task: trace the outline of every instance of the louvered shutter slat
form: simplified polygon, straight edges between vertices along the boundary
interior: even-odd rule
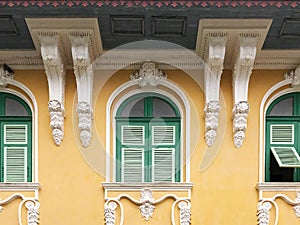
[[[123,148],[122,151],[123,167],[122,172],[123,182],[143,182],[143,150],[145,149],[127,148]]]
[[[4,150],[4,182],[26,182],[27,172],[27,148],[25,147],[5,147]]]
[[[300,158],[297,152],[294,147],[271,147],[271,150],[277,162],[280,167],[300,167]]]
[[[13,125],[4,125],[4,144],[27,144],[27,125],[15,125],[11,124]]]
[[[152,126],[152,144],[155,145],[174,145],[175,143],[175,126]]]
[[[173,148],[155,148],[157,149],[153,149],[153,181],[156,182],[174,182],[174,159],[175,161],[174,155],[175,149]]]
[[[276,124],[272,125],[271,126],[271,144],[294,144],[294,125],[292,124]]]
[[[122,126],[122,137],[122,141],[121,141],[123,145],[144,145],[144,126]]]

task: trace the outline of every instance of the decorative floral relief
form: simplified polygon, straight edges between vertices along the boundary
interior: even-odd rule
[[[117,204],[114,202],[110,202],[106,205],[105,206],[104,210],[105,224],[108,225],[115,225],[115,219],[116,219],[115,215],[115,211],[117,207]]]
[[[126,193],[121,194],[116,197],[106,197],[106,202],[104,206],[104,213],[105,221],[106,225],[115,225],[116,221],[116,209],[118,205],[120,208],[120,225],[122,225],[124,220],[124,208],[122,204],[121,199],[127,199],[131,202],[138,206],[141,214],[145,219],[145,221],[149,221],[153,214],[155,209],[155,205],[162,203],[165,199],[172,199],[174,200],[173,204],[171,208],[171,215],[172,225],[176,225],[175,219],[176,211],[175,213],[176,208],[175,206],[177,205],[179,209],[180,221],[180,225],[190,225],[191,221],[191,205],[190,200],[187,196],[186,198],[182,197],[178,197],[174,194],[166,194],[160,198],[156,200],[153,198],[152,189],[146,188],[141,190],[141,196],[139,200],[133,198],[133,197]]]
[[[152,196],[152,191],[149,189],[144,189],[143,191],[142,189],[141,195],[140,202],[144,203],[139,207],[142,215],[145,219],[147,222],[151,216],[152,217],[155,207],[151,204],[154,200]]]
[[[178,206],[180,210],[180,225],[190,225],[191,223],[191,211],[190,209],[191,207],[189,203],[190,202],[182,201],[180,202],[179,202]]]
[[[205,134],[206,142],[208,146],[212,146],[215,141],[217,133],[218,124],[218,120],[220,108],[220,105],[218,101],[211,101],[207,103],[205,109],[204,108],[205,114],[205,118],[206,132]]]
[[[35,201],[30,201],[32,200],[25,202],[25,205],[28,210],[28,225],[38,225],[39,223],[39,210],[40,206],[39,202]]]
[[[133,80],[137,80],[139,81],[139,85],[141,88],[148,89],[155,89],[161,80],[165,80],[167,77],[165,73],[158,69],[154,63],[152,62],[147,62],[145,63],[144,63],[139,71],[137,71],[131,75],[130,74],[130,79]]]
[[[285,73],[285,79],[292,79],[292,84],[293,88],[295,86],[299,86],[300,84],[300,66],[297,67],[297,68],[289,73]]]
[[[12,72],[8,72],[10,71],[4,70],[1,66],[0,68],[0,87],[5,87],[7,85],[7,81],[14,78],[14,73]]]
[[[50,126],[52,130],[52,135],[53,139],[56,144],[56,145],[60,145],[63,139],[64,133],[64,109],[61,103],[57,100],[50,100],[48,104],[48,110],[50,113]]]
[[[295,202],[299,203],[298,205],[294,206],[294,208],[293,208],[295,212],[295,215],[299,218],[300,218],[300,192],[298,192],[297,191],[296,196]]]
[[[257,206],[257,217],[258,223],[256,224],[261,225],[269,225],[269,219],[270,221],[269,215],[270,217],[269,213],[272,206],[271,203],[267,202],[259,202]]]
[[[93,113],[92,109],[88,103],[86,102],[79,102],[77,105],[77,110],[79,121],[78,128],[79,126],[80,133],[80,137],[82,144],[84,147],[88,147],[92,137],[92,127]]]
[[[247,126],[247,119],[249,111],[249,106],[248,102],[244,101],[241,101],[235,105],[233,112],[233,123],[234,139],[234,143],[237,148],[241,147],[243,143],[245,137],[245,133]]]

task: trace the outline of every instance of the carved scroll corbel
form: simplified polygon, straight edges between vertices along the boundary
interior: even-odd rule
[[[92,130],[93,110],[91,105],[92,103],[93,79],[93,72],[91,66],[91,61],[89,49],[89,37],[83,34],[74,33],[69,35],[72,47],[72,52],[74,72],[76,77],[77,90],[78,96],[77,113],[78,113],[80,137],[81,142],[84,147],[88,147],[91,141],[92,137]]]
[[[54,141],[56,145],[60,145],[63,139],[64,135],[64,119],[65,113],[64,106],[65,84],[65,70],[63,62],[61,55],[59,37],[57,33],[46,32],[44,33],[39,33],[38,38],[40,42],[41,48],[41,53],[44,64],[45,70],[47,76],[49,92],[49,99],[48,108],[50,115],[50,126],[52,130],[52,136]]]
[[[245,137],[245,133],[247,126],[247,121],[249,109],[248,96],[248,86],[253,67],[256,54],[257,47],[256,46],[258,42],[260,36],[255,34],[240,34],[240,44],[237,58],[234,66],[233,79],[232,85],[233,85],[234,108],[233,109],[233,125],[234,141],[234,145],[239,149],[242,145]]]
[[[204,73],[204,81],[206,101],[206,105],[204,110],[205,114],[205,127],[206,125],[205,132],[206,130],[205,137],[207,146],[212,146],[214,143],[217,135],[218,121],[220,108],[219,99],[219,93],[221,74],[222,74],[226,48],[225,47],[227,39],[227,35],[222,33],[223,34],[215,34],[210,37],[209,44],[208,56],[206,60],[206,65]]]

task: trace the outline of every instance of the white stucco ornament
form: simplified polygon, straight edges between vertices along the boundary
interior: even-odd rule
[[[117,206],[117,204],[116,203],[111,201],[110,203],[109,201],[109,203],[105,205],[104,211],[105,223],[107,225],[115,225],[115,222],[116,218],[115,213]]]
[[[38,39],[41,46],[41,53],[48,82],[49,95],[48,110],[50,114],[50,126],[52,130],[52,137],[56,145],[59,146],[63,140],[64,134],[64,119],[65,113],[64,109],[65,83],[65,68],[64,63],[62,59],[61,52],[61,48],[60,37],[58,33],[46,32],[40,32],[38,35]]]
[[[206,63],[204,74],[204,82],[205,96],[206,106],[204,110],[205,114],[205,134],[206,144],[210,147],[213,145],[216,139],[217,135],[218,121],[220,109],[219,98],[220,82],[221,76],[223,71],[226,47],[227,38],[227,34],[221,33],[216,33],[214,34],[209,34],[210,37],[208,43],[208,53],[205,61]]]
[[[7,83],[7,81],[13,79],[14,77],[14,73],[10,73],[9,71],[5,70],[1,67],[0,68],[0,87],[6,87]]]
[[[165,80],[167,77],[165,73],[160,70],[156,67],[155,63],[151,62],[146,62],[141,66],[140,70],[130,75],[130,79],[133,80],[138,80],[139,82],[139,86],[144,89],[155,89],[161,80]]]
[[[242,102],[237,103],[234,108],[233,111],[233,123],[234,139],[234,143],[237,148],[240,148],[242,145],[245,137],[245,133],[247,126],[247,121],[249,110],[249,103],[245,101],[240,101]]]
[[[154,200],[152,196],[152,191],[149,189],[144,189],[143,191],[142,189],[140,201],[141,202],[143,203],[139,208],[142,215],[144,217],[147,222],[151,216],[152,217],[155,208],[152,204],[152,203]]]
[[[220,107],[219,101],[211,101],[207,103],[205,109],[204,108],[205,116],[205,123],[206,131],[205,136],[206,142],[209,147],[212,146],[215,141],[217,134],[218,122]]]
[[[270,215],[270,210],[272,206],[271,203],[267,202],[259,202],[257,206],[257,220],[258,220],[257,224],[260,225],[269,225]]]
[[[292,87],[300,87],[300,65],[294,70],[293,70],[289,73],[285,73],[285,79],[291,79],[292,81]]]

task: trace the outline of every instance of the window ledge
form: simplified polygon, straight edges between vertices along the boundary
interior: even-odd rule
[[[260,191],[296,191],[300,190],[300,182],[261,182],[257,184],[256,188]]]
[[[131,183],[113,182],[103,182],[102,185],[103,186],[105,190],[139,190],[147,188],[154,190],[191,190],[194,184],[192,183],[150,183],[152,182],[146,183]]]
[[[40,184],[38,183],[0,183],[0,191],[15,191],[13,190],[22,191],[35,191],[40,189]]]

